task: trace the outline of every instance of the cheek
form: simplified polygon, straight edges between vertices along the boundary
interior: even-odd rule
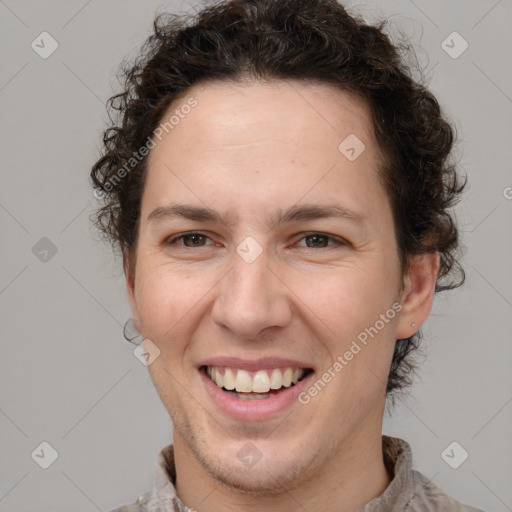
[[[324,370],[328,372],[329,366],[336,377],[336,384],[332,386],[333,400],[346,404],[352,402],[356,395],[363,401],[365,394],[375,393],[380,396],[382,383],[386,381],[395,341],[394,329],[396,314],[392,306],[396,299],[394,292],[396,281],[390,266],[388,271],[384,273],[384,265],[370,268],[338,268],[325,279],[306,279],[300,292],[309,308],[314,314],[314,322],[318,325],[317,336],[321,340],[329,356]],[[337,372],[332,366],[336,360],[339,364]]]
[[[302,276],[301,280],[297,280],[299,293],[297,293],[309,307],[335,331],[347,332],[351,327],[355,328],[375,317],[375,320],[390,307],[395,298],[396,278],[391,270],[385,271],[383,266],[379,265],[377,268],[367,265],[358,267],[353,266],[341,267],[322,274]]]
[[[158,344],[165,340],[176,338],[179,331],[183,329],[187,322],[183,320],[193,314],[194,308],[199,306],[200,299],[205,291],[196,286],[193,279],[189,276],[184,277],[175,272],[164,271],[163,267],[147,267],[141,266],[138,270],[138,288],[136,294],[141,324],[144,334]]]

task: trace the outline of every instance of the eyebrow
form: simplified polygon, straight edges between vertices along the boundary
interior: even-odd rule
[[[285,210],[278,210],[275,215],[268,220],[272,226],[301,221],[305,221],[332,217],[346,219],[358,223],[362,222],[367,219],[363,214],[338,205],[329,205],[306,204],[302,205],[295,205]],[[162,221],[174,218],[182,218],[194,221],[205,221],[221,223],[229,225],[229,221],[223,218],[221,214],[214,209],[187,204],[173,204],[166,206],[160,206],[156,208],[148,215],[147,220],[148,223],[156,224]]]

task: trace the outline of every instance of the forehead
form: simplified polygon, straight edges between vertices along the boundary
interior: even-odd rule
[[[161,122],[165,132],[163,136],[177,144],[187,142],[183,139],[193,139],[195,147],[217,149],[221,147],[235,148],[242,145],[257,145],[259,141],[271,142],[269,135],[275,136],[274,141],[284,151],[287,146],[310,140],[313,145],[321,141],[336,151],[339,143],[352,133],[371,145],[374,138],[370,106],[364,99],[328,84],[293,80],[279,81],[261,81],[247,80],[234,82],[215,81],[198,84],[189,89],[184,95],[170,105]],[[155,158],[166,149],[163,144],[159,144],[160,149],[156,148],[152,152]],[[165,122],[173,117],[173,126],[165,128]],[[195,105],[192,109],[186,105],[193,100]]]
[[[163,130],[149,156],[145,196],[142,210],[169,203],[169,196],[179,191],[197,202],[205,201],[221,208],[220,198],[236,211],[243,202],[245,208],[261,209],[270,203],[297,203],[303,195],[314,203],[315,195],[328,201],[344,198],[344,207],[359,210],[358,205],[369,201],[368,194],[382,195],[377,170],[380,163],[380,154],[374,138],[371,111],[363,99],[327,84],[316,84],[297,81],[255,82],[211,82],[194,86],[183,96],[172,104],[162,118],[161,126],[172,117],[173,121]]]

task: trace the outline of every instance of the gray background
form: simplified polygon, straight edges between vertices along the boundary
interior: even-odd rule
[[[132,56],[149,32],[155,10],[192,11],[190,2],[67,0],[26,1],[0,0],[2,74],[0,79],[2,184],[0,191],[1,254],[0,291],[2,354],[0,361],[0,512],[47,511],[58,512],[107,510],[134,500],[152,486],[154,464],[158,451],[172,440],[170,421],[153,388],[147,369],[133,354],[134,347],[122,339],[122,327],[129,314],[121,266],[90,225],[88,216],[97,204],[88,182],[89,168],[98,156],[100,137],[106,120],[105,101],[117,88],[115,69],[125,55]],[[510,265],[512,250],[512,184],[510,148],[512,125],[512,73],[510,64],[512,0],[452,1],[389,0],[347,3],[368,17],[390,16],[391,27],[411,36],[432,88],[459,131],[461,163],[469,178],[469,191],[456,210],[463,236],[467,282],[461,290],[437,296],[432,315],[425,327],[427,357],[411,397],[399,401],[392,418],[385,418],[385,433],[405,438],[412,445],[415,467],[455,497],[490,511],[512,510],[512,380],[511,376],[512,280]],[[470,454],[458,470],[447,466],[440,453],[455,440]],[[60,46],[48,59],[42,59],[30,46],[42,31],[48,31]],[[58,452],[58,459],[47,469],[42,469],[30,455],[45,440]],[[453,30],[461,34],[470,47],[455,60],[440,45]],[[51,240],[58,252],[45,254],[43,236]]]

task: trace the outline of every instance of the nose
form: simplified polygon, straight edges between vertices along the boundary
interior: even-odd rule
[[[221,281],[219,294],[216,299],[211,314],[215,323],[230,330],[236,337],[255,338],[264,330],[270,327],[286,327],[291,321],[291,312],[288,288],[278,276],[276,271],[269,267],[269,261],[264,251],[255,261],[248,263],[236,253],[233,256],[233,267],[226,277]]]

